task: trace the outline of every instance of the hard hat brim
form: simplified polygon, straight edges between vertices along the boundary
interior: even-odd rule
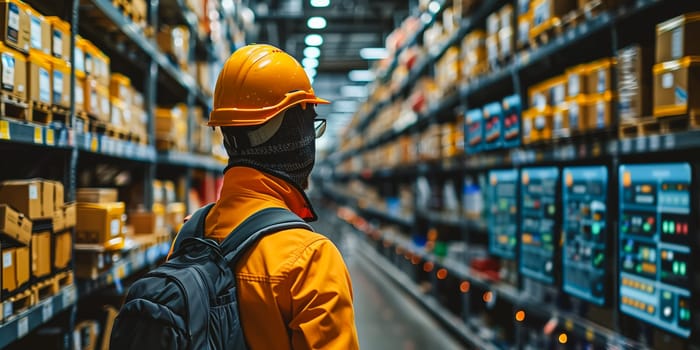
[[[330,101],[315,96],[312,89],[311,92],[301,91],[295,91],[286,94],[284,99],[276,105],[267,107],[246,109],[242,108],[219,108],[211,111],[209,120],[207,126],[253,126],[262,124],[273,118],[288,109],[298,104],[304,103],[323,104],[330,104]]]

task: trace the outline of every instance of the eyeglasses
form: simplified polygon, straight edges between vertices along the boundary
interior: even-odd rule
[[[326,119],[316,118],[314,121],[315,136],[317,139],[324,135],[327,126]]]

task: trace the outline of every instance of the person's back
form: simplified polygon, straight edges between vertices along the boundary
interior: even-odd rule
[[[252,214],[264,208],[277,207],[288,209],[306,221],[314,221],[316,216],[304,191],[315,159],[315,139],[325,126],[316,119],[315,104],[328,102],[316,97],[304,71],[296,60],[282,51],[269,45],[249,45],[236,51],[226,63],[217,81],[209,125],[222,128],[224,143],[230,158],[226,169],[220,198],[207,216],[205,230],[207,236],[221,242],[237,226]],[[320,234],[301,229],[292,229],[270,234],[260,239],[238,262],[235,267],[241,323],[249,349],[359,349],[353,313],[351,281],[342,257],[332,242]]]

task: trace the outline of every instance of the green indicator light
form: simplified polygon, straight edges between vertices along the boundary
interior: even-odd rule
[[[598,235],[600,232],[600,226],[596,223],[592,225],[592,231],[593,235]]]
[[[669,233],[675,233],[675,222],[671,221],[669,223]]]
[[[624,233],[628,232],[628,228],[627,226],[623,226],[622,229],[622,230]]]
[[[550,215],[554,215],[556,212],[556,207],[554,205],[550,205],[548,208],[548,211]]]
[[[631,253],[633,248],[632,245],[626,245],[624,249],[626,252]]]
[[[686,275],[686,264],[685,262],[681,262],[680,265],[680,274],[682,275]]]
[[[678,262],[675,262],[674,260],[673,264],[673,268],[672,266],[673,272],[673,273],[677,275],[679,274],[679,269],[680,271],[679,267]]]
[[[651,229],[651,225],[650,227],[649,223],[644,223],[643,228],[643,229],[645,232],[649,232]]]
[[[642,271],[642,267],[641,265],[637,265],[636,269],[638,273],[641,273]]]
[[[601,253],[597,255],[594,262],[595,265],[600,265],[602,262],[604,258],[604,254]]]
[[[542,236],[542,240],[545,242],[551,242],[552,236],[549,234],[543,234]]]
[[[671,293],[669,292],[664,292],[663,294],[663,298],[666,299],[671,299],[672,297]]]
[[[510,240],[510,244],[511,246],[515,246],[517,243],[517,241],[515,237],[511,237]]]
[[[662,226],[662,233],[666,233],[668,229],[667,222],[665,221],[663,221]]]

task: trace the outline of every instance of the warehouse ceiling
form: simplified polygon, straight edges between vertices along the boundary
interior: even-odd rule
[[[320,50],[313,86],[319,96],[335,102],[329,106],[319,106],[318,113],[328,119],[329,125],[328,132],[331,136],[320,139],[319,148],[327,147],[336,138],[331,135],[340,131],[349,121],[358,105],[357,100],[363,98],[363,90],[356,88],[367,83],[350,81],[347,74],[352,70],[368,70],[374,61],[362,59],[359,51],[364,48],[383,48],[387,37],[408,15],[410,0],[275,0],[257,1],[251,0],[243,3],[253,11],[255,17],[253,30],[248,34],[247,42],[270,43],[280,47],[303,62],[307,34],[320,34],[323,40]],[[323,17],[328,25],[322,29],[310,29],[307,23],[309,19],[316,16]],[[312,3],[324,4],[329,3],[324,7],[313,7]]]

